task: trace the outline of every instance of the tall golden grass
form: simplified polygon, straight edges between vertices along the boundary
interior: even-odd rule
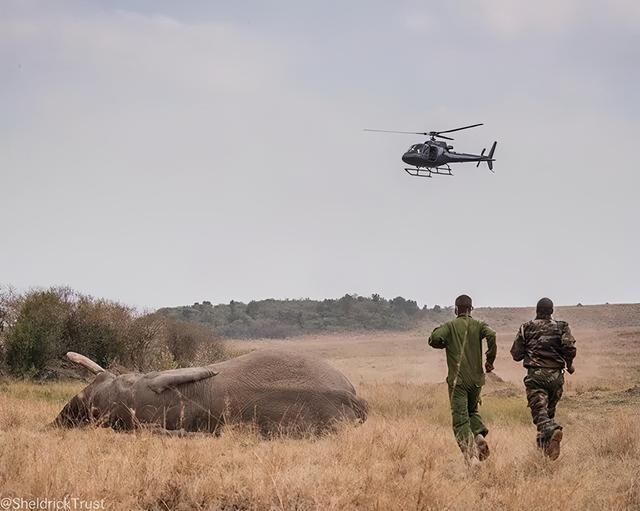
[[[126,434],[104,429],[54,430],[45,428],[68,398],[80,388],[78,384],[59,383],[44,385],[15,382],[0,385],[0,497],[63,499],[66,495],[86,500],[103,499],[107,508],[118,510],[262,509],[333,510],[371,509],[452,510],[627,510],[640,509],[640,443],[637,406],[611,400],[607,413],[575,394],[559,407],[566,434],[560,459],[552,463],[535,450],[534,433],[523,397],[487,395],[481,408],[491,430],[488,440],[493,453],[479,470],[471,471],[464,464],[450,431],[446,387],[439,384],[363,384],[359,390],[370,401],[371,418],[361,427],[346,426],[321,438],[263,440],[247,429],[233,427],[217,438],[165,438],[145,432]]]

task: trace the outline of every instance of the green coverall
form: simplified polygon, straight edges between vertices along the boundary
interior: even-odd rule
[[[466,452],[477,434],[485,436],[488,432],[478,412],[481,388],[485,381],[485,377],[482,362],[482,340],[486,338],[488,347],[486,354],[487,363],[493,366],[497,351],[495,332],[485,323],[477,320],[466,314],[461,314],[455,319],[435,329],[428,340],[429,345],[435,348],[446,350],[448,373],[447,379],[451,409],[453,430],[457,441],[461,449]]]

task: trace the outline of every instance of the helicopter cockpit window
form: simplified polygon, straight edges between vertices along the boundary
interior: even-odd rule
[[[422,148],[422,144],[416,144],[411,146],[409,151],[411,152],[415,152],[420,153]]]

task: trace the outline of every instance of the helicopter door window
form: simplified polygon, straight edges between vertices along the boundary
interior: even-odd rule
[[[429,147],[428,158],[431,160],[436,160],[438,155],[438,152],[436,147],[435,146],[431,146]]]

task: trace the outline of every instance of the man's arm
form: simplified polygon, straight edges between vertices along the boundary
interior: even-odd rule
[[[481,338],[486,339],[488,348],[486,352],[486,358],[485,369],[487,373],[492,372],[494,368],[494,364],[496,357],[497,353],[496,334],[494,330],[489,327],[486,323],[482,323],[480,335],[481,333]]]
[[[510,350],[513,360],[517,362],[524,360],[526,351],[525,350],[524,325],[522,325],[518,331],[518,333],[513,343],[511,350]]]
[[[575,345],[575,339],[572,334],[569,325],[565,322],[563,332],[561,338],[561,343],[560,352],[566,363],[567,369],[570,374],[573,374],[574,370],[573,365],[573,361],[576,355],[577,351]]]
[[[448,342],[449,332],[449,326],[447,322],[439,327],[435,328],[432,333],[428,340],[428,344],[433,348],[442,349],[446,348]]]

